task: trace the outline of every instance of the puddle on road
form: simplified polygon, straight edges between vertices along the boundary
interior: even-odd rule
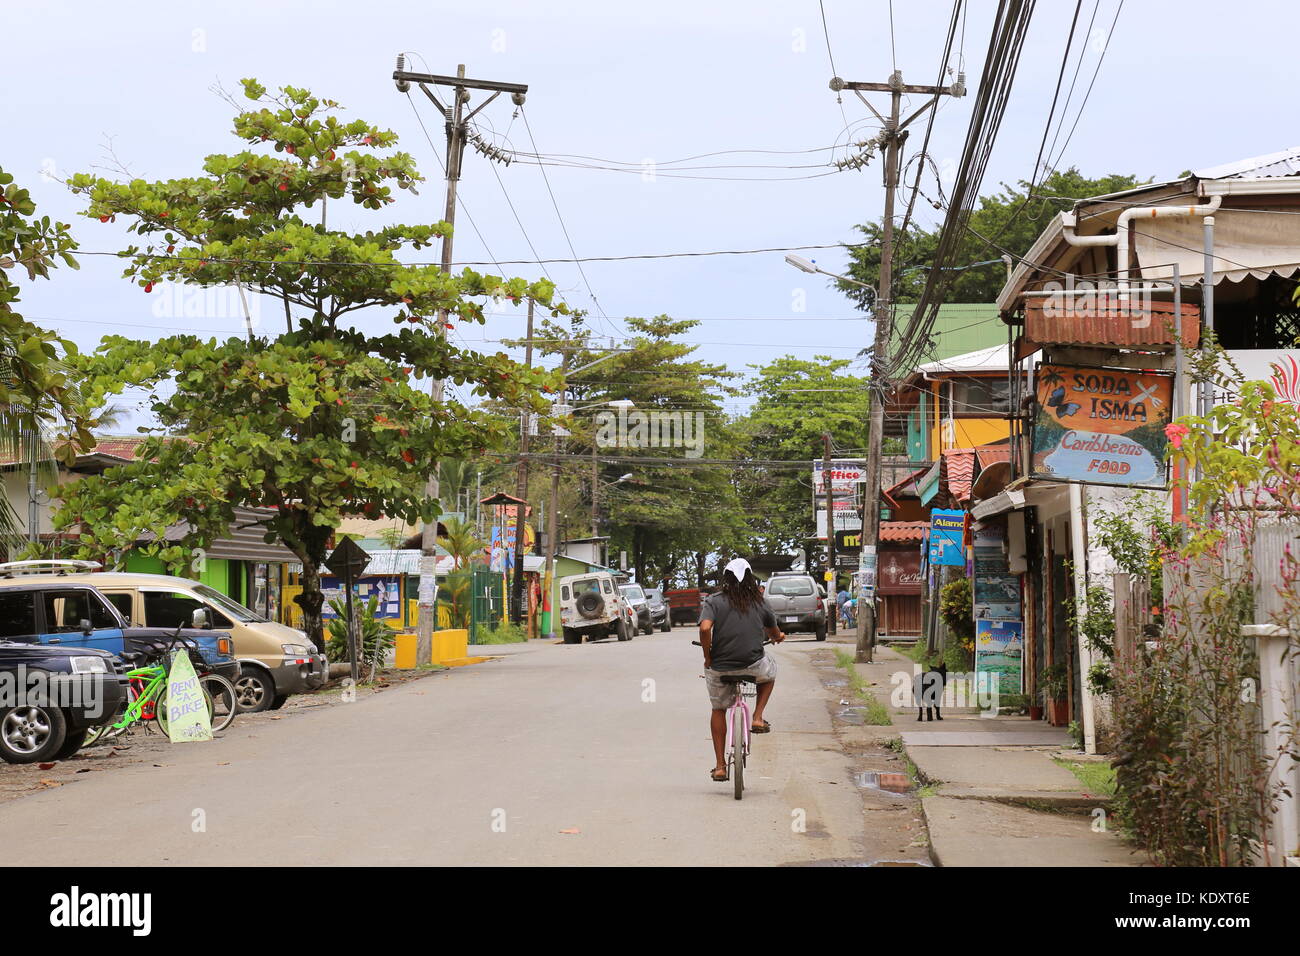
[[[848,680],[843,678],[823,678],[822,681],[823,686],[829,689],[839,689],[847,687],[849,684]]]
[[[835,718],[843,722],[859,726],[865,725],[865,708],[857,707],[846,707],[836,712]]]
[[[912,788],[912,781],[908,774],[891,772],[863,771],[853,774],[854,784],[861,789],[872,789],[898,795],[905,795],[910,793]]]

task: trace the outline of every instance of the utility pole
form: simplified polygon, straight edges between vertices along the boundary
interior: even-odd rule
[[[865,600],[859,599],[856,662],[872,661],[877,626],[875,595],[876,566],[879,544],[880,489],[882,468],[884,403],[888,395],[892,370],[893,305],[892,294],[892,265],[894,238],[894,209],[899,173],[899,154],[909,124],[935,105],[941,95],[959,97],[965,94],[964,74],[959,74],[956,83],[946,87],[903,84],[901,71],[895,71],[886,83],[849,82],[833,76],[829,86],[833,91],[852,90],[882,123],[884,128],[876,141],[884,145],[884,180],[885,192],[878,293],[873,306],[875,329],[870,392],[868,450],[864,488],[861,569],[871,573],[872,587]],[[888,92],[892,98],[888,118],[881,115],[864,96],[862,92]],[[901,98],[907,93],[927,96],[925,103],[905,119],[900,119]]]
[[[528,456],[531,425],[531,412],[524,410],[521,417],[520,458],[517,470],[517,497],[521,502],[516,505],[516,531],[510,612],[512,623],[518,625],[523,621],[524,577],[523,560],[525,548],[526,524],[525,515],[528,490],[529,460]],[[527,337],[525,351],[525,367],[531,371],[532,364],[534,315],[534,300],[530,297],[528,301],[527,324]]]
[[[445,167],[446,193],[444,220],[450,228],[442,243],[441,270],[448,275],[451,269],[457,189],[468,130],[468,121],[503,92],[509,92],[516,106],[523,105],[527,85],[468,79],[465,75],[465,65],[459,65],[455,77],[405,71],[405,56],[399,54],[392,77],[399,92],[408,93],[412,83],[417,84],[444,117],[447,142]],[[425,521],[422,532],[418,601],[417,665],[432,661],[432,635],[436,625],[436,556],[437,518],[432,523]],[[426,482],[426,498],[440,502],[439,473],[436,465]],[[474,110],[466,114],[471,89],[490,91],[491,95]],[[431,396],[436,406],[443,402],[444,382],[436,377],[431,385]],[[452,89],[452,106],[445,106],[432,90],[433,85]],[[448,311],[443,309],[439,311],[436,334],[445,338]],[[486,155],[494,159],[490,148]]]
[[[829,630],[832,635],[837,633],[838,606],[836,602],[836,550],[833,505],[833,486],[831,476],[831,434],[823,433],[823,483],[826,502],[826,523],[828,568],[830,575],[828,591],[829,605],[826,612],[829,619]]]

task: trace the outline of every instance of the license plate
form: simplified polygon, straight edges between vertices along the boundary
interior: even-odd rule
[[[795,623],[799,620],[798,616],[787,616],[783,618],[783,623]]]

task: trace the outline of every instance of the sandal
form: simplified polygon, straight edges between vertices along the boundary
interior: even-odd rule
[[[728,774],[726,770],[719,770],[715,768],[711,768],[710,773],[711,779],[715,782],[726,782],[728,778]]]
[[[769,733],[771,730],[770,722],[764,720],[761,725],[756,723],[751,726],[751,733],[758,734]]]

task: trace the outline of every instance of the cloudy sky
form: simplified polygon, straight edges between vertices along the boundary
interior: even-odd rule
[[[229,132],[231,107],[210,91],[217,83],[233,91],[242,77],[303,86],[341,102],[351,114],[395,130],[429,179],[417,198],[405,194],[385,213],[331,209],[331,227],[372,228],[380,216],[413,223],[440,218],[442,127],[427,100],[398,93],[390,78],[396,53],[408,50],[412,68],[450,74],[463,62],[469,76],[528,83],[527,114],[538,153],[581,156],[584,168],[548,167],[559,216],[537,165],[497,167],[468,150],[455,248],[457,261],[533,259],[510,202],[541,259],[571,257],[560,217],[580,258],[832,244],[853,238],[853,225],[880,215],[882,200],[879,166],[827,175],[849,141],[873,136],[877,126],[869,110],[849,94],[838,104],[817,0],[658,0],[654,3],[542,0],[453,2],[236,0],[103,3],[5,0],[1,165],[31,188],[42,213],[70,222],[86,253],[117,250],[126,242],[121,227],[85,220],[58,178],[108,163],[108,148],[134,175],[151,179],[195,174],[204,155],[241,149]],[[1127,1],[1111,36],[1116,0],[1084,0],[1079,33],[1093,20],[1068,121],[1071,125],[1101,51],[1106,57],[1062,161],[1092,175],[1127,173],[1160,178],[1294,145],[1294,31],[1268,29],[1290,5],[1243,0],[1225,17],[1222,3]],[[692,334],[703,356],[741,370],[784,353],[851,357],[870,339],[870,326],[832,289],[784,264],[782,252],[598,263],[547,266],[568,301],[591,312],[589,323],[601,334],[620,337],[625,316],[663,313],[704,320]],[[239,310],[219,301],[162,301],[121,279],[119,262],[85,253],[80,269],[25,289],[23,312],[88,348],[108,331],[151,338],[181,328],[223,336],[242,332]],[[824,0],[825,19],[836,70],[847,79],[885,81],[896,63],[909,83],[935,82],[951,3],[922,0],[894,3],[892,44],[888,0]],[[985,188],[1031,174],[1075,3],[1040,2]],[[930,147],[941,176],[949,176],[966,132],[971,97],[944,104]],[[973,0],[966,17],[964,46],[949,64],[977,84],[995,4]],[[480,114],[483,133],[518,151],[534,151],[525,124],[503,96]],[[522,332],[522,316],[506,312],[481,329],[457,328],[464,341],[489,349]],[[832,272],[843,266],[842,252],[810,254]],[[506,274],[540,275],[537,264],[504,266]],[[357,320],[379,330],[389,322],[377,314]],[[593,169],[611,161],[632,171]],[[921,203],[923,222],[940,216]]]

